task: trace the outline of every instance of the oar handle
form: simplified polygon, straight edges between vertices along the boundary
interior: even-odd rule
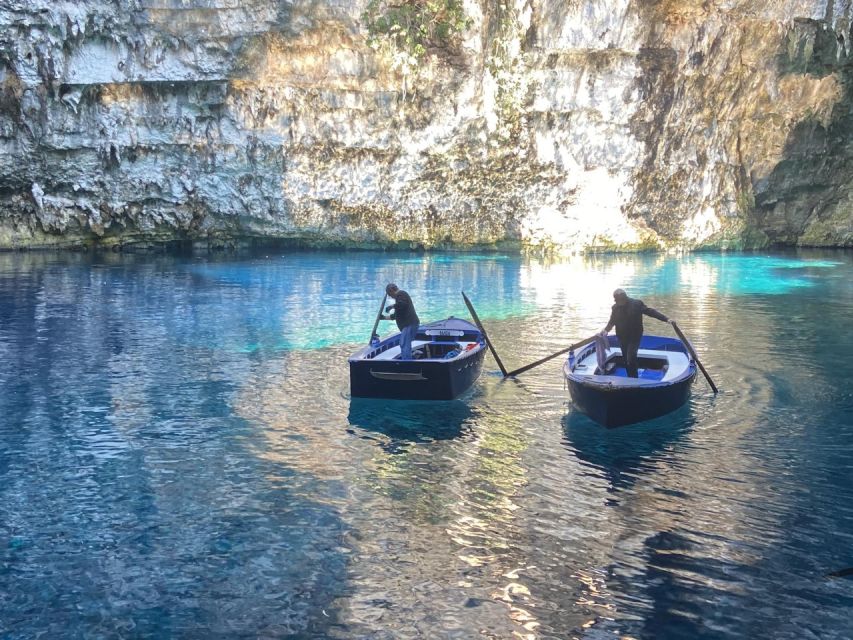
[[[691,344],[675,322],[672,323],[673,328],[686,347],[690,355],[696,363],[712,389],[714,394],[718,394],[718,389],[703,365],[700,361],[698,356]]]
[[[385,303],[387,299],[387,292],[383,297],[371,334],[370,339],[368,344],[373,342],[374,338],[378,338],[377,329],[384,310]]]
[[[596,334],[573,344],[561,350],[525,366],[519,368],[506,374],[505,377],[515,376],[565,353],[572,351],[596,339]]]
[[[504,377],[508,376],[506,370],[491,342],[473,306],[463,290],[461,293],[471,315],[482,334],[488,347],[497,363]]]

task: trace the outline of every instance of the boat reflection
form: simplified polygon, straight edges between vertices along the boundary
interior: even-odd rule
[[[563,417],[562,421],[565,443],[572,453],[582,462],[594,468],[597,475],[604,475],[613,490],[630,488],[642,474],[657,469],[662,461],[667,460],[685,438],[695,422],[693,403],[689,402],[677,410],[660,418],[620,428],[607,428],[599,425],[579,411],[573,409]]]
[[[348,419],[350,425],[360,430],[384,435],[393,441],[424,442],[457,438],[465,432],[469,431],[476,418],[476,414],[467,403],[459,400],[445,401],[409,401],[363,398],[351,398]]]

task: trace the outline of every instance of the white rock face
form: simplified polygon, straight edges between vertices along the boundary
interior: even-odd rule
[[[91,244],[122,245],[179,239],[217,242],[251,237],[363,246],[524,246],[566,252],[588,249],[786,243],[853,245],[848,140],[853,127],[844,91],[850,18],[843,3],[746,1],[641,3],[629,0],[465,2],[469,24],[456,45],[430,49],[413,74],[401,73],[401,52],[377,52],[368,46],[366,0],[0,0],[0,248]]]

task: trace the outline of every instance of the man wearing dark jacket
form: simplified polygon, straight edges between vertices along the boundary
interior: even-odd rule
[[[401,335],[400,341],[401,347],[401,360],[408,360],[412,359],[411,345],[419,327],[420,322],[409,294],[393,283],[389,283],[386,287],[386,294],[394,299],[395,303],[384,308],[386,313],[393,310],[393,315],[380,317],[386,320],[395,320]]]
[[[614,303],[610,318],[601,335],[605,336],[615,326],[616,334],[619,339],[628,376],[638,378],[638,366],[637,355],[641,339],[643,335],[643,323],[642,316],[646,315],[671,324],[675,326],[675,320],[667,318],[665,315],[654,309],[645,305],[643,301],[628,297],[625,291],[617,288],[613,293]]]

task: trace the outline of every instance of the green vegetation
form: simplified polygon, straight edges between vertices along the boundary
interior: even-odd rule
[[[699,250],[741,251],[766,248],[770,243],[768,236],[761,230],[747,225],[740,221],[726,227],[716,234],[693,248]]]
[[[486,66],[495,84],[494,97],[494,113],[496,120],[493,135],[503,143],[519,145],[523,127],[522,117],[526,110],[525,105],[532,100],[531,89],[532,83],[531,76],[523,71],[525,67],[522,59],[526,29],[516,8],[509,3],[501,2],[490,7],[491,13],[488,17],[488,38],[490,49],[486,61]]]
[[[736,197],[737,209],[741,217],[746,218],[755,210],[755,198],[754,193],[751,187],[746,187],[738,190]]]
[[[449,48],[454,44],[457,36],[471,25],[471,20],[465,15],[462,0],[370,0],[362,17],[368,31],[368,44],[375,49],[387,48],[394,54],[395,66],[400,67],[405,73],[415,68],[419,60],[432,48]]]
[[[607,236],[599,235],[595,236],[589,247],[585,248],[587,252],[600,253],[616,253],[627,252],[631,253],[644,252],[654,252],[667,248],[651,234],[642,234],[641,240],[633,242],[618,243]]]

